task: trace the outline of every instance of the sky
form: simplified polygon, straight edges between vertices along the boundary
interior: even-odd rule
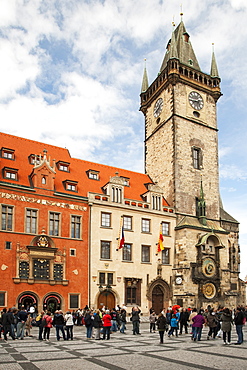
[[[172,22],[180,23],[181,0],[5,0],[0,1],[0,131],[38,141],[67,148],[73,157],[140,172],[144,172],[144,118],[140,110],[140,93],[145,57],[150,84],[155,79],[159,71],[172,30]],[[247,175],[247,53],[246,49],[247,29],[247,0],[242,0],[182,0],[183,19],[202,71],[209,74],[213,42],[220,76],[223,95],[218,102],[220,189],[225,210],[240,222],[241,275],[243,279],[247,274],[247,189],[246,185]]]

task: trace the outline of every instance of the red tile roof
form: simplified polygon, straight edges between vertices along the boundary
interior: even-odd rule
[[[10,167],[18,169],[18,185],[30,186],[29,177],[33,170],[33,166],[29,161],[30,154],[43,155],[43,151],[47,149],[47,157],[52,165],[54,159],[57,164],[58,161],[70,163],[69,168],[70,172],[61,171],[56,167],[55,187],[57,192],[67,193],[69,196],[72,192],[64,189],[63,181],[69,180],[78,182],[78,186],[76,195],[86,197],[88,196],[88,192],[98,193],[103,194],[102,187],[108,183],[111,177],[118,175],[124,177],[129,178],[129,186],[125,186],[124,193],[125,198],[139,201],[142,200],[141,195],[147,191],[145,184],[153,182],[149,176],[144,174],[127,170],[74,158],[71,157],[67,149],[39,142],[11,135],[0,132],[0,148],[7,148],[15,150],[14,154],[15,158],[14,160],[4,158],[0,158],[1,168]],[[89,179],[87,172],[88,170],[99,171],[99,180]],[[1,178],[2,181],[15,183],[14,181]],[[168,205],[164,200],[164,205]]]

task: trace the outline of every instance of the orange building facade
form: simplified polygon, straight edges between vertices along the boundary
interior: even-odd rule
[[[0,190],[1,216],[0,249],[1,256],[0,269],[0,307],[36,306],[37,310],[46,309],[54,310],[59,308],[63,310],[80,308],[88,303],[88,213],[87,200],[78,186],[77,173],[79,169],[73,162],[67,150],[1,133],[1,173]]]

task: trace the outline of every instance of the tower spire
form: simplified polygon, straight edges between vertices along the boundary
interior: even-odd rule
[[[219,79],[219,75],[216,61],[214,50],[214,43],[212,43],[212,54],[211,69],[210,73],[211,77],[218,77]]]
[[[145,63],[143,77],[142,83],[141,92],[142,93],[146,91],[147,91],[148,87],[149,87],[148,80],[146,65],[146,59],[144,59]]]
[[[199,220],[201,224],[206,226],[207,225],[206,216],[206,202],[205,202],[203,189],[202,176],[201,177],[200,195],[200,196],[198,200],[198,214]]]

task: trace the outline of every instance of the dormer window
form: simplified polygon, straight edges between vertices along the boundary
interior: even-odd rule
[[[161,210],[161,206],[162,198],[160,195],[152,195],[152,208],[153,210],[157,210],[159,211]]]
[[[36,163],[36,164],[40,164],[41,161],[43,157],[40,157],[40,155],[31,154],[28,158],[29,159],[29,163],[33,165]]]
[[[120,176],[123,178],[123,185],[125,186],[129,186],[129,178]]]
[[[6,148],[2,148],[1,150],[1,154],[2,158],[11,159],[9,160],[14,160],[14,152],[16,152],[12,149]]]
[[[6,179],[14,180],[17,181],[18,179],[18,169],[16,169],[4,167],[3,170],[3,177]]]
[[[46,177],[44,175],[42,178],[42,181],[41,181],[44,186],[46,183]]]
[[[76,192],[77,192],[77,185],[78,183],[74,181],[67,180],[63,182],[65,189],[69,191]]]
[[[112,202],[121,203],[122,201],[122,188],[116,186],[112,186],[111,190],[112,192]]]
[[[85,172],[87,173],[89,179],[95,180],[99,180],[99,171],[93,170],[89,170]]]
[[[69,172],[69,166],[70,164],[66,162],[59,161],[58,163],[57,161],[57,166],[58,170],[66,172]]]

